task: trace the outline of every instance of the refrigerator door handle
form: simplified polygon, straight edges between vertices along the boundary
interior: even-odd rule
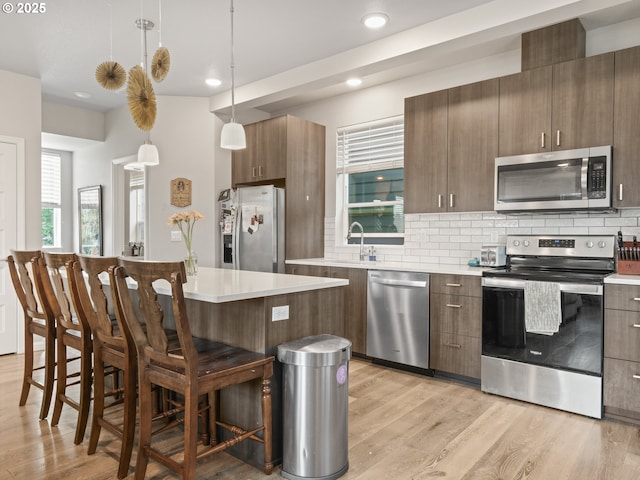
[[[242,208],[236,208],[234,223],[232,237],[232,268],[237,270],[239,267],[239,254],[238,250],[239,246],[239,237],[241,221],[241,214]]]
[[[280,220],[278,217],[278,201],[277,190],[274,188],[272,188],[272,210],[273,214],[272,225],[271,231],[272,230],[272,272],[277,273],[278,271],[278,243],[282,240],[278,238],[278,223]]]

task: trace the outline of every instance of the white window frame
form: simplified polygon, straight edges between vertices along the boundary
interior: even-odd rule
[[[338,128],[336,142],[337,191],[342,192],[342,196],[337,196],[337,211],[341,213],[342,220],[343,244],[347,243],[346,235],[349,227],[349,209],[363,207],[403,206],[403,198],[392,201],[378,201],[349,203],[349,183],[348,178],[349,174],[392,169],[404,168],[404,115],[400,115],[369,122]],[[400,231],[394,233],[372,232],[364,234],[365,243],[374,245],[383,243],[375,240],[387,238],[404,239],[404,222]],[[352,238],[359,239],[361,234],[357,230],[352,233]],[[382,139],[381,143],[375,139]]]

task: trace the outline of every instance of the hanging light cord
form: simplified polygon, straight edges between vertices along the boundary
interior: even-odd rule
[[[159,0],[159,26],[158,31],[159,43],[159,47],[162,47],[162,0]]]
[[[112,5],[109,3],[106,4],[109,6],[110,14],[110,61],[113,61],[113,20]]]
[[[231,110],[231,122],[235,124],[235,92],[234,94],[235,86],[235,77],[234,72],[235,68],[234,55],[234,4],[232,0],[230,2],[230,7],[231,29],[230,28],[231,36],[231,103],[232,101]]]

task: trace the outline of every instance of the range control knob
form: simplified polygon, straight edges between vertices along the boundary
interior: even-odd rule
[[[586,246],[589,248],[593,248],[594,244],[593,241],[587,241]]]
[[[605,248],[606,246],[606,242],[604,241],[600,241],[599,243],[598,241],[598,246],[601,248]]]
[[[513,243],[514,246],[517,247],[520,245],[520,241],[518,240],[514,240]]]
[[[526,239],[523,243],[524,247],[528,247],[530,246],[530,242],[527,240]]]

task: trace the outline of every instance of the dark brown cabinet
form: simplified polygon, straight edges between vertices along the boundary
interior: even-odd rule
[[[325,170],[325,126],[287,115],[244,126],[247,139],[247,149],[232,152],[232,182],[233,186],[248,185],[272,184],[285,188],[285,255],[286,259],[315,258],[324,256]]]
[[[605,288],[605,313],[603,390],[605,411],[607,415],[620,417],[640,423],[640,286],[607,284]]]
[[[499,81],[500,94],[499,119],[499,156],[507,156],[528,153],[544,152],[550,150],[549,137],[551,118],[552,66],[547,66],[503,77]]]
[[[352,342],[352,353],[366,355],[366,337],[367,319],[366,315],[367,295],[367,269],[305,265],[286,265],[286,272],[290,274],[340,278],[349,280],[349,285],[344,288],[344,336]]]
[[[482,307],[482,300],[481,281],[479,277],[459,275],[437,274],[432,274],[430,280],[431,293],[430,298],[430,367],[435,370],[476,379],[480,378]]]
[[[286,115],[244,126],[247,140],[247,149],[233,151],[232,176],[234,186],[241,184],[261,183],[265,181],[281,179],[286,177],[287,143],[287,127],[288,119]]]
[[[498,78],[405,99],[405,213],[480,211],[493,210],[493,162],[498,150],[499,85]]]
[[[638,156],[640,149],[640,123],[638,119],[640,108],[640,96],[637,89],[640,84],[640,47],[635,47],[615,52],[615,79],[614,102],[614,124],[613,182],[614,193],[613,200],[613,207],[635,207],[640,206],[640,189],[635,182],[640,176],[640,163]]]
[[[614,57],[614,53],[606,53],[539,68],[500,78],[500,112],[499,155],[503,156],[613,144]]]
[[[446,193],[447,177],[447,126],[448,90],[436,92],[405,99],[405,135],[404,184],[405,190],[404,213],[417,213],[435,211],[435,206],[443,205],[443,197]]]

